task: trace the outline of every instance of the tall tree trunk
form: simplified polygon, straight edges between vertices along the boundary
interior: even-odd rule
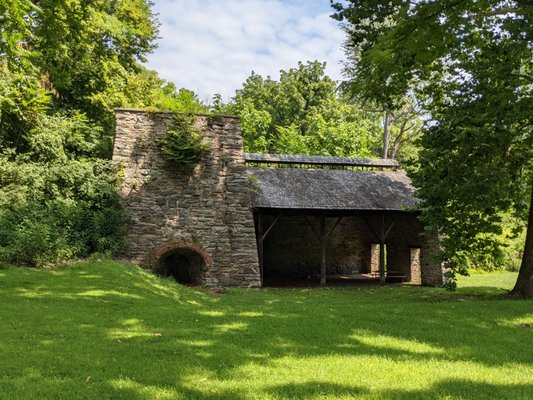
[[[385,111],[384,123],[383,140],[382,158],[387,160],[388,156],[388,150],[390,138],[390,125],[391,113],[388,107]]]
[[[392,159],[396,159],[398,153],[402,144],[402,133],[400,130],[400,133],[396,139],[394,140],[391,152],[390,153],[390,158]]]
[[[512,294],[526,298],[533,298],[533,184],[532,187],[532,192],[526,237],[525,246],[518,277],[515,285],[511,292]]]

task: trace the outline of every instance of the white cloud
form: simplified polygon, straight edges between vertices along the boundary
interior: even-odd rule
[[[341,79],[341,61],[343,57],[341,46],[345,35],[330,16],[329,0],[195,0],[157,0],[154,9],[161,24],[160,31],[159,48],[149,58],[148,67],[157,70],[161,77],[198,93],[201,99],[208,100],[216,93],[220,93],[227,101],[250,74],[252,70],[264,76],[268,75],[277,78],[281,69],[288,69],[297,66],[298,61],[316,60],[328,62],[326,72],[335,80]]]

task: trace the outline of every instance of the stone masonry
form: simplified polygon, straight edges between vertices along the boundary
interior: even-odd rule
[[[182,265],[189,271],[188,281],[209,286],[228,286],[257,287],[261,284],[253,210],[253,180],[248,177],[238,117],[197,115],[195,125],[203,134],[209,149],[197,165],[177,167],[164,160],[155,138],[166,133],[173,120],[173,113],[120,109],[116,113],[116,132],[113,159],[123,179],[122,191],[123,205],[130,218],[126,257],[160,274],[176,276],[176,268],[183,272]],[[413,213],[398,212],[386,218],[387,227],[395,221],[386,240],[387,250],[386,264],[392,269],[405,275],[408,281],[425,285],[439,285],[443,283],[442,267],[432,258],[438,249],[438,239],[422,235],[423,226]],[[382,217],[378,214],[364,217],[354,215],[345,217],[332,233],[327,246],[327,274],[344,274],[358,272],[375,272],[378,268],[379,248],[375,234],[383,224]],[[302,215],[282,217],[265,243],[264,260],[267,272],[274,275],[312,273],[318,270],[320,258],[318,241]],[[269,226],[274,217],[268,215],[265,220]],[[311,218],[313,225],[319,223]]]
[[[241,134],[238,118],[226,116],[197,116],[196,125],[205,135],[205,140],[210,147],[199,164],[192,167],[171,167],[162,157],[156,142],[156,136],[165,134],[172,122],[173,113],[118,109],[116,113],[116,132],[113,159],[123,177],[122,193],[124,206],[131,219],[128,234],[127,258],[157,271],[159,260],[170,252],[185,249],[185,255],[193,252],[204,260],[202,283],[208,286],[222,285],[248,287],[260,286],[260,278],[250,189],[246,171]]]

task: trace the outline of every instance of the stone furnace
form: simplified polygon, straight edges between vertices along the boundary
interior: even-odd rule
[[[168,164],[163,158],[156,139],[167,132],[173,121],[173,113],[121,109],[116,111],[117,124],[113,158],[123,176],[122,194],[124,207],[130,217],[127,257],[161,275],[172,276],[179,282],[191,285],[257,287],[263,285],[285,283],[321,284],[361,280],[385,282],[406,281],[417,284],[438,285],[443,283],[442,267],[433,261],[438,242],[423,234],[424,226],[417,218],[416,199],[409,179],[394,160],[374,160],[316,156],[261,155],[244,153],[238,117],[197,115],[196,126],[203,134],[209,148],[198,165],[178,167]]]
[[[196,125],[204,134],[209,148],[201,162],[194,167],[172,168],[162,157],[156,142],[156,136],[165,134],[172,122],[173,113],[118,109],[116,113],[116,133],[113,158],[123,176],[122,194],[124,206],[131,219],[129,227],[127,257],[164,275],[172,275],[182,283],[249,287],[260,286],[260,278],[251,199],[238,118],[221,116],[197,116]]]

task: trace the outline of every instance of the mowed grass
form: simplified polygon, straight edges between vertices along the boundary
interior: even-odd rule
[[[500,287],[510,289],[517,274],[477,275],[460,280],[460,289],[453,294],[443,289],[399,286],[353,288],[232,290],[221,295],[180,286],[168,279],[159,278],[134,266],[107,261],[74,265],[54,270],[0,269],[0,399],[398,399],[533,399],[533,301],[506,300]]]

